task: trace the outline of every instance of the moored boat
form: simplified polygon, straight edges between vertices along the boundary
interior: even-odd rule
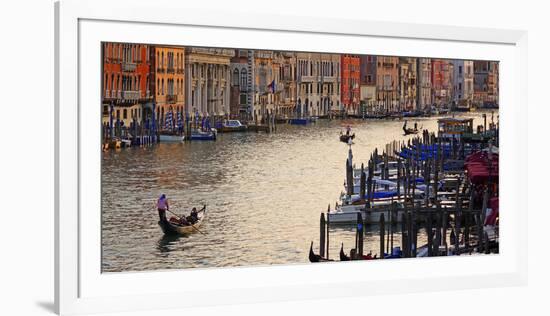
[[[247,130],[248,126],[243,124],[238,120],[227,120],[222,123],[220,130],[220,132],[224,133],[233,132],[243,132]]]
[[[190,136],[190,140],[216,140],[216,132],[212,130],[208,131],[204,131],[196,130],[192,132]]]
[[[160,143],[161,142],[180,142],[184,141],[185,137],[181,135],[173,134],[162,134],[162,132],[159,136]]]

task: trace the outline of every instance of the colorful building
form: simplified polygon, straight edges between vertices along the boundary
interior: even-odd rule
[[[253,50],[246,50],[236,49],[234,55],[230,61],[231,80],[230,87],[230,113],[232,117],[244,119],[248,118],[248,115],[252,113],[253,87],[252,79],[253,65],[248,63],[249,55],[253,55]]]
[[[158,125],[160,130],[176,128],[178,121],[178,117],[184,118],[185,114],[185,49],[182,47],[168,46],[155,46],[154,51],[154,58],[155,62],[154,73],[155,95],[156,115]]]
[[[343,105],[348,113],[358,113],[360,101],[360,58],[356,55],[343,54],[341,57],[341,95],[341,101]]]
[[[111,117],[113,121],[120,121],[125,126],[129,126],[134,119],[138,122],[144,121],[148,114],[144,105],[151,104],[152,100],[151,85],[151,70],[150,45],[140,44],[106,43],[102,43],[103,69],[103,73],[102,100],[103,108],[102,115],[104,124],[110,122]]]
[[[378,110],[389,112],[394,112],[398,111],[399,99],[398,91],[399,75],[399,58],[390,56],[378,56],[377,61],[377,68],[376,72],[377,76],[377,104]]]

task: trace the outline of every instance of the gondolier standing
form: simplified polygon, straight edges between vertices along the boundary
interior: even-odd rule
[[[161,222],[165,223],[167,222],[166,215],[166,211],[169,210],[169,204],[165,194],[162,194],[159,198],[157,202],[157,206],[159,217]]]

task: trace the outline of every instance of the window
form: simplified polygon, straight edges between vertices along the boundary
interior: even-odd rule
[[[127,119],[127,109],[124,109],[123,112],[123,119]]]
[[[244,90],[247,86],[247,73],[245,69],[242,69],[241,72],[240,82],[241,90]]]

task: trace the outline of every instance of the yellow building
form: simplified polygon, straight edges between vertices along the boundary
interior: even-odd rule
[[[166,123],[169,111],[173,113],[173,128],[177,123],[177,119],[178,111],[184,117],[185,101],[185,48],[172,46],[156,46],[154,58],[155,59],[154,74],[156,117],[161,130],[166,129],[167,125]]]

